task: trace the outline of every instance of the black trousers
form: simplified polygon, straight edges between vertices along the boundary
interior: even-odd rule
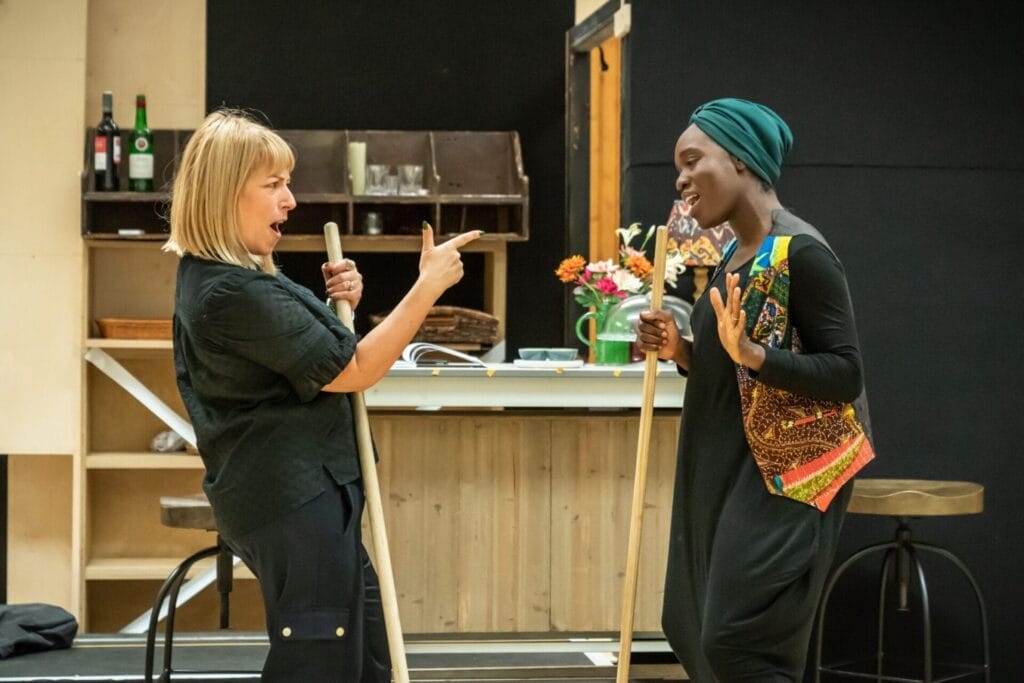
[[[265,604],[270,649],[263,670],[263,682],[334,682],[389,683],[392,674],[378,580],[361,540],[360,523],[364,500],[360,482],[338,486],[325,474],[325,491],[318,497],[278,520],[239,537],[225,539],[233,551],[246,563],[259,580]]]
[[[825,513],[804,504],[768,493],[752,457],[743,460],[716,518],[708,529],[694,529],[687,519],[674,520],[674,542],[683,546],[670,548],[662,622],[667,639],[694,683],[792,683],[802,680],[817,603],[837,549],[843,520],[852,490],[852,481],[845,485]]]

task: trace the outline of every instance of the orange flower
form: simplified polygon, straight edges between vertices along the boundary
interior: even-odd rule
[[[578,278],[586,266],[586,261],[581,255],[574,255],[563,260],[555,272],[561,282],[566,283],[572,282]]]
[[[625,261],[625,266],[638,278],[643,279],[653,272],[653,266],[643,254],[635,254],[627,257]]]

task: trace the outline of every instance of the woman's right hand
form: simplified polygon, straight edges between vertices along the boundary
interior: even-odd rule
[[[645,352],[650,351],[656,351],[659,359],[666,360],[675,360],[680,342],[680,336],[673,316],[670,312],[663,310],[647,310],[640,313],[637,330],[638,334],[637,340],[639,349]]]
[[[483,231],[475,230],[460,234],[435,247],[432,226],[424,220],[423,227],[423,238],[419,269],[421,282],[435,292],[438,297],[447,289],[461,280],[464,272],[459,248],[480,237]]]

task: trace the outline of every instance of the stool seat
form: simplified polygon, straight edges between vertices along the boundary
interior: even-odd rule
[[[165,526],[177,528],[198,529],[210,531],[216,531],[216,525],[212,508],[204,492],[192,495],[180,497],[170,496],[160,496],[161,522]]]
[[[983,512],[984,486],[973,482],[900,479],[855,479],[851,500],[847,509],[851,513],[908,517],[977,514]]]

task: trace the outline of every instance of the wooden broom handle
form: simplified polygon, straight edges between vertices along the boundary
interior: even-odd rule
[[[393,674],[394,683],[409,683],[409,676],[387,537],[368,415],[362,391],[350,394],[353,405],[359,458],[380,588]],[[338,227],[333,221],[323,225],[329,262],[333,264],[340,263],[343,259]],[[354,332],[351,307],[348,301],[335,301],[335,306],[339,321]]]
[[[628,683],[634,620],[635,603],[645,495],[648,454],[654,407],[654,399],[658,360],[656,351],[647,351],[646,355],[631,514],[626,567],[622,596],[622,607],[620,627],[620,646],[617,667],[617,683]],[[659,226],[656,234],[654,267],[652,277],[651,309],[658,309],[662,306],[666,262],[667,226]]]

